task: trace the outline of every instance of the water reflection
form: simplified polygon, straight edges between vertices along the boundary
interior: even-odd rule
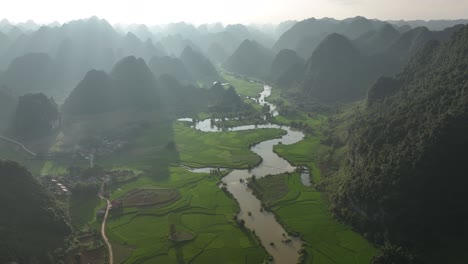
[[[240,211],[238,215],[238,219],[244,219],[246,227],[254,231],[259,238],[266,249],[274,257],[274,263],[297,263],[299,256],[298,252],[302,246],[302,242],[300,239],[289,237],[284,229],[276,220],[273,214],[263,210],[261,203],[247,186],[246,182],[254,175],[258,178],[264,177],[268,175],[273,175],[290,172],[294,172],[296,168],[273,152],[273,146],[280,144],[290,145],[299,142],[304,138],[304,134],[287,126],[281,126],[274,124],[248,125],[222,129],[214,124],[212,121],[218,122],[220,119],[207,119],[202,121],[194,122],[193,128],[205,132],[236,131],[242,131],[256,129],[276,128],[286,131],[285,135],[278,139],[267,140],[251,147],[251,150],[257,154],[262,158],[262,162],[257,166],[250,170],[234,170],[222,179],[223,184],[238,202],[240,206]],[[271,116],[277,116],[278,112],[275,105],[265,101],[265,98],[271,95],[271,87],[265,85],[258,100],[254,99],[261,105],[269,105]],[[301,175],[301,180],[304,185],[310,186],[310,180],[309,173],[303,172]],[[191,171],[196,172],[210,173],[214,168],[204,168],[200,169],[191,169]],[[183,118],[178,121],[193,122],[192,118]]]

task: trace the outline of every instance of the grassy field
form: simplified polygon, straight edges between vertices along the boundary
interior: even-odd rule
[[[290,175],[281,175],[271,176],[257,180],[256,183],[259,187],[255,188],[263,198],[265,203],[269,205],[273,212],[280,217],[281,221],[287,230],[301,233],[307,244],[306,248],[307,252],[307,263],[327,264],[328,263],[369,263],[376,249],[361,236],[337,221],[330,215],[326,201],[319,192],[312,187],[306,187],[301,183],[299,174],[294,173]],[[283,194],[281,198],[278,193]]]
[[[0,139],[0,159],[6,160],[10,160],[15,161],[26,167],[32,174],[36,176],[47,175],[57,175],[65,173],[67,166],[74,165],[78,165],[70,161],[66,162],[62,160],[56,160],[52,157],[42,158],[35,157],[26,152],[22,149],[11,143]]]
[[[299,114],[288,118],[281,116],[275,117],[278,124],[289,125],[293,122],[301,122],[311,129],[310,130],[314,133],[306,133],[305,139],[293,145],[280,145],[274,146],[274,151],[279,155],[289,161],[293,165],[297,166],[300,165],[304,165],[310,168],[311,176],[311,181],[314,183],[318,183],[321,178],[321,174],[317,164],[321,154],[328,148],[320,143],[324,137],[321,132],[320,127],[326,119],[324,116],[319,116],[312,118],[304,114]]]
[[[124,208],[125,207],[152,206],[160,206],[162,207],[175,201],[179,198],[179,194],[177,190],[171,189],[151,189],[145,188],[147,189],[135,189],[129,192],[120,198],[123,203]]]
[[[155,125],[146,131],[142,136],[134,140],[133,145],[121,153],[95,162],[106,167],[111,167],[125,166],[131,168],[148,171],[155,175],[163,175],[165,178],[168,174],[167,169],[168,165],[175,166],[181,164],[193,167],[214,167],[247,168],[256,164],[260,161],[260,157],[249,150],[249,146],[265,140],[280,137],[285,131],[277,129],[263,129],[252,131],[209,133],[198,131],[189,127],[183,122],[166,122]],[[168,149],[167,145],[172,142],[176,143],[176,149]]]
[[[221,72],[221,76],[229,83],[233,86],[238,94],[242,96],[255,97],[257,97],[259,93],[263,91],[263,85],[255,82],[251,82],[240,78],[235,77],[227,73],[223,72]]]
[[[278,145],[274,146],[274,151],[279,155],[287,160],[293,165],[304,165],[309,167],[311,175],[311,181],[318,184],[321,178],[321,174],[316,162],[319,158],[320,152],[319,150],[325,148],[324,146],[320,145],[320,138],[318,137],[307,135],[303,140],[295,144],[289,145]]]
[[[227,132],[211,133],[201,132],[190,128],[185,124],[179,122],[174,125],[175,136],[175,140],[182,164],[192,167],[214,167],[237,168],[247,168],[255,165],[260,162],[260,157],[249,150],[250,146],[265,140],[277,138],[286,133],[282,130],[278,129],[263,129],[234,132]]]
[[[40,174],[44,166],[44,161],[39,160],[28,154],[23,150],[19,148],[15,145],[6,141],[0,140],[0,159],[5,160],[11,160],[16,161],[27,168],[32,174],[36,175]]]
[[[194,130],[182,122],[161,122],[154,125],[133,141],[132,145],[124,151],[106,158],[97,159],[96,163],[107,168],[122,167],[144,171],[144,176],[120,186],[113,186],[111,200],[120,199],[138,189],[148,190],[156,188],[177,190],[178,196],[169,204],[162,206],[126,207],[112,214],[108,224],[108,234],[112,243],[116,246],[134,250],[120,257],[127,263],[259,263],[267,258],[266,253],[256,240],[253,235],[238,228],[233,218],[239,208],[236,202],[222,191],[218,186],[219,176],[192,173],[178,166],[182,164],[198,167],[234,167],[245,168],[259,163],[260,157],[249,150],[249,146],[264,140],[278,137],[285,132],[278,129],[262,129],[254,131],[207,133]],[[98,228],[94,215],[97,209],[103,206],[99,200],[91,199],[82,199],[72,196],[70,209],[74,225],[80,227],[88,224]],[[193,235],[193,240],[182,242],[172,242],[169,238],[170,225],[176,225],[177,232]],[[167,148],[173,144],[176,148]]]
[[[111,240],[115,244],[126,245],[135,249],[124,263],[260,263],[266,258],[266,254],[255,240],[251,234],[242,232],[232,220],[238,209],[237,204],[216,186],[220,177],[204,174],[197,174],[191,173],[181,168],[171,168],[170,177],[164,181],[155,181],[149,178],[142,178],[137,181],[122,186],[115,190],[112,199],[121,197],[131,190],[138,188],[174,188],[180,192],[180,198],[170,205],[160,208],[125,208],[122,212],[112,215],[108,223],[108,233]],[[176,226],[177,232],[186,232],[194,235],[194,239],[188,242],[178,243],[169,240],[169,231],[172,224]]]
[[[329,212],[326,199],[313,187],[307,187],[302,184],[298,173],[293,174],[273,176],[257,180],[253,188],[270,208],[278,215],[282,222],[288,230],[301,233],[307,243],[308,263],[369,263],[376,249],[360,235],[356,233],[333,218]],[[307,165],[311,170],[311,181],[316,184],[320,182],[321,176],[318,163],[322,155],[327,151],[327,147],[320,143],[324,137],[320,128],[327,118],[319,115],[312,118],[302,112],[285,117],[281,116],[276,117],[276,122],[282,124],[289,125],[300,122],[308,128],[313,133],[307,133],[305,139],[293,145],[279,145],[274,147],[274,151],[294,165]]]

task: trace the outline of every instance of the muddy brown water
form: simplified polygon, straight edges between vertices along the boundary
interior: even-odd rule
[[[280,144],[290,145],[299,142],[304,138],[304,134],[287,126],[281,126],[274,124],[266,124],[262,125],[252,125],[240,126],[227,129],[227,131],[239,131],[256,129],[273,128],[281,129],[287,132],[285,135],[278,139],[268,140],[262,142],[252,147],[251,150],[262,157],[262,162],[256,167],[250,170],[245,169],[241,170],[234,170],[222,179],[222,183],[226,185],[228,191],[230,192],[240,205],[240,211],[238,215],[238,219],[243,219],[247,228],[254,231],[267,251],[274,259],[273,263],[282,264],[286,264],[297,263],[299,259],[299,251],[302,246],[302,242],[299,238],[289,237],[284,229],[276,220],[272,213],[261,210],[261,203],[252,193],[251,189],[248,188],[246,181],[254,175],[258,178],[264,177],[268,175],[275,175],[288,172],[294,172],[296,168],[273,152],[273,146]],[[265,98],[271,95],[271,87],[265,85],[259,99],[253,99],[261,105],[269,104],[271,114],[274,116],[279,115],[274,104],[266,102]],[[212,124],[210,119],[197,122],[191,127],[204,132],[221,132],[222,129]],[[209,172],[211,168],[204,168],[191,170],[195,172]],[[304,184],[308,181],[304,173],[301,177]],[[178,121],[183,121],[192,122],[191,118],[183,118]],[[292,240],[288,243],[283,243],[288,239]]]

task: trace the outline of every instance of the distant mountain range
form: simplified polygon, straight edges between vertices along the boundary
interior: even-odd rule
[[[276,77],[276,82],[282,89],[289,90],[290,96],[302,100],[312,100],[317,102],[326,103],[348,102],[363,99],[369,87],[378,77],[397,73],[417,51],[421,49],[428,41],[435,40],[443,42],[448,40],[452,34],[460,29],[462,25],[455,26],[441,31],[430,31],[422,26],[403,33],[399,32],[389,24],[384,24],[377,30],[371,30],[353,41],[348,37],[337,33],[329,34],[319,44],[305,64],[301,67],[299,61],[292,66],[281,75]],[[283,58],[284,62],[280,62],[278,57],[275,61],[275,67],[282,63],[286,65],[290,64],[287,58]]]
[[[392,21],[388,22],[357,17],[343,20],[310,18],[302,21],[286,21],[276,26],[249,26],[238,24],[224,26],[220,24],[201,25],[197,27],[187,23],[174,23],[164,26],[131,25],[127,26],[117,25],[112,27],[105,19],[93,18],[72,21],[64,24],[38,25],[31,21],[19,24],[13,24],[6,20],[0,21],[0,71],[0,85],[5,85],[17,96],[30,92],[42,92],[57,99],[60,104],[68,94],[83,78],[88,71],[93,70],[110,71],[119,60],[128,56],[133,56],[143,59],[150,64],[152,70],[157,69],[157,78],[164,74],[169,74],[182,83],[199,83],[211,86],[213,82],[220,79],[215,67],[224,66],[228,70],[238,74],[276,81],[283,86],[305,83],[296,79],[305,73],[305,69],[300,70],[298,64],[294,64],[295,70],[282,69],[275,56],[285,49],[294,51],[301,59],[317,65],[310,60],[317,48],[331,34],[336,33],[348,38],[361,55],[374,56],[378,58],[394,56],[394,60],[385,63],[389,65],[385,70],[377,71],[377,75],[396,72],[422,43],[430,39],[445,39],[456,29],[436,32],[429,29],[444,29],[455,24],[468,22],[464,20],[446,21]],[[167,70],[161,68],[161,62],[153,58],[162,58],[168,63]],[[175,58],[180,58],[186,69],[184,70]],[[276,75],[288,72],[291,77]],[[20,77],[25,75],[32,76],[27,80]],[[430,27],[411,28],[423,25]],[[275,60],[275,66],[271,65]]]
[[[199,88],[192,83],[194,79],[182,80],[192,76],[186,68],[182,61],[176,58],[164,57],[156,57],[152,59],[149,67],[143,59],[130,56],[119,61],[109,73],[104,71],[92,70],[87,73],[84,78],[72,91],[63,104],[62,109],[66,120],[70,117],[80,117],[111,112],[119,110],[130,109],[145,112],[155,111],[169,115],[208,109],[209,96],[206,94],[207,90]],[[187,50],[187,59],[196,65],[200,61],[206,60],[197,53]],[[161,62],[169,62],[171,67],[161,68]],[[199,65],[195,74],[203,71]],[[210,81],[212,84],[215,79]]]

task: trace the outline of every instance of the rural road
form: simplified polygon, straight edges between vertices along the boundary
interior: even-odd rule
[[[106,211],[104,216],[101,228],[101,234],[104,241],[107,246],[109,255],[109,264],[113,264],[113,253],[112,246],[109,241],[106,235],[105,230],[106,223],[108,215],[110,208],[111,205],[109,200],[104,197],[103,196],[101,191],[98,195],[101,199],[106,201],[107,205],[106,207]]]
[[[37,156],[38,155],[27,148],[21,143],[12,139],[2,136],[0,136],[0,140],[1,139],[8,141],[17,145],[21,147],[23,150],[27,152],[33,156]]]

